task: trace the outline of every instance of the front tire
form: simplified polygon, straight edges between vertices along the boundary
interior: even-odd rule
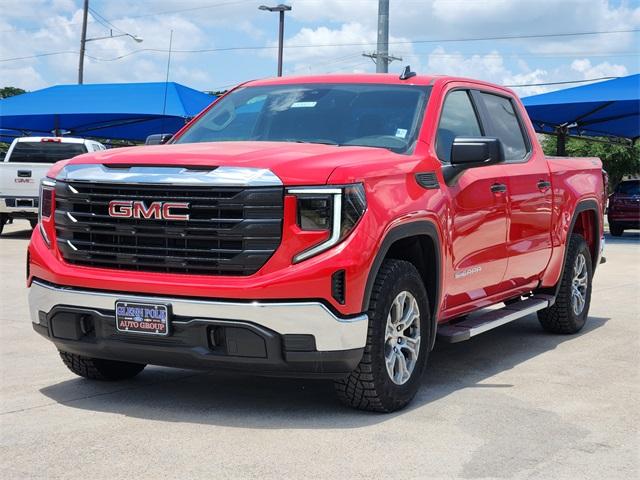
[[[612,223],[609,225],[609,229],[612,236],[616,236],[617,237],[622,236],[624,232],[624,228],[620,225],[618,224]]]
[[[91,358],[62,351],[58,351],[64,363],[71,371],[77,375],[88,379],[106,381],[112,381],[123,380],[132,378],[138,374],[145,368],[146,364],[140,364],[127,362],[108,360]]]
[[[566,334],[576,333],[584,327],[588,314],[591,296],[593,271],[590,250],[585,240],[580,234],[572,234],[567,245],[568,250],[563,273],[560,280],[561,284],[554,305],[538,312],[538,319],[545,330],[553,333]]]
[[[413,398],[417,392],[426,363],[430,344],[430,317],[427,293],[421,278],[415,266],[408,261],[390,259],[384,261],[377,275],[372,292],[368,311],[369,321],[367,340],[362,360],[356,369],[346,377],[335,382],[335,388],[339,399],[346,405],[357,409],[380,412],[392,412],[405,407]]]
[[[30,219],[29,221],[31,228],[31,229],[35,229],[38,223],[38,220],[36,219]]]

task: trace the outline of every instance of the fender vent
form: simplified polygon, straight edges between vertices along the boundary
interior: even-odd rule
[[[439,189],[439,183],[435,172],[424,172],[422,173],[417,173],[415,176],[417,183],[421,186],[426,189]]]
[[[341,304],[345,303],[345,270],[338,270],[332,274],[332,295],[335,300]]]

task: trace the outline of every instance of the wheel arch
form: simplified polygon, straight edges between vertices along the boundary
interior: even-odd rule
[[[591,254],[592,266],[592,271],[595,272],[598,261],[600,249],[600,226],[601,220],[598,214],[599,210],[599,206],[597,201],[593,199],[587,199],[579,201],[574,210],[564,242],[564,250],[562,258],[562,265],[556,285],[552,287],[543,289],[543,290],[554,295],[554,299],[557,295],[561,284],[562,274],[566,266],[568,251],[568,244],[570,236],[574,233],[580,233],[586,240]]]
[[[428,349],[432,349],[435,341],[438,314],[441,292],[441,276],[442,254],[440,237],[436,226],[433,222],[426,220],[419,220],[402,224],[391,229],[383,239],[368,274],[362,306],[363,311],[368,311],[373,286],[377,275],[384,260],[390,258],[409,261],[417,268],[425,285],[430,305],[431,322],[430,329],[430,337],[431,343]]]

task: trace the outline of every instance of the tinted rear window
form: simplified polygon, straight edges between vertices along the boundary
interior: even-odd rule
[[[505,159],[508,161],[515,161],[523,159],[527,152],[527,146],[513,105],[510,99],[492,94],[482,92],[481,94],[488,112],[493,128],[491,135],[494,135],[502,141],[505,153]]]
[[[616,192],[623,195],[640,195],[640,181],[626,181],[619,184],[616,189]]]
[[[54,163],[61,160],[67,159],[88,152],[84,144],[70,143],[46,142],[18,142],[15,146],[9,159],[10,162],[33,163]]]

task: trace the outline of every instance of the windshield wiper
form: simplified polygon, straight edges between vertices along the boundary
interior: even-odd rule
[[[319,144],[337,146],[341,146],[341,144],[328,140],[319,139],[315,140],[310,140],[290,139],[286,139],[282,141],[295,143],[314,144]]]

